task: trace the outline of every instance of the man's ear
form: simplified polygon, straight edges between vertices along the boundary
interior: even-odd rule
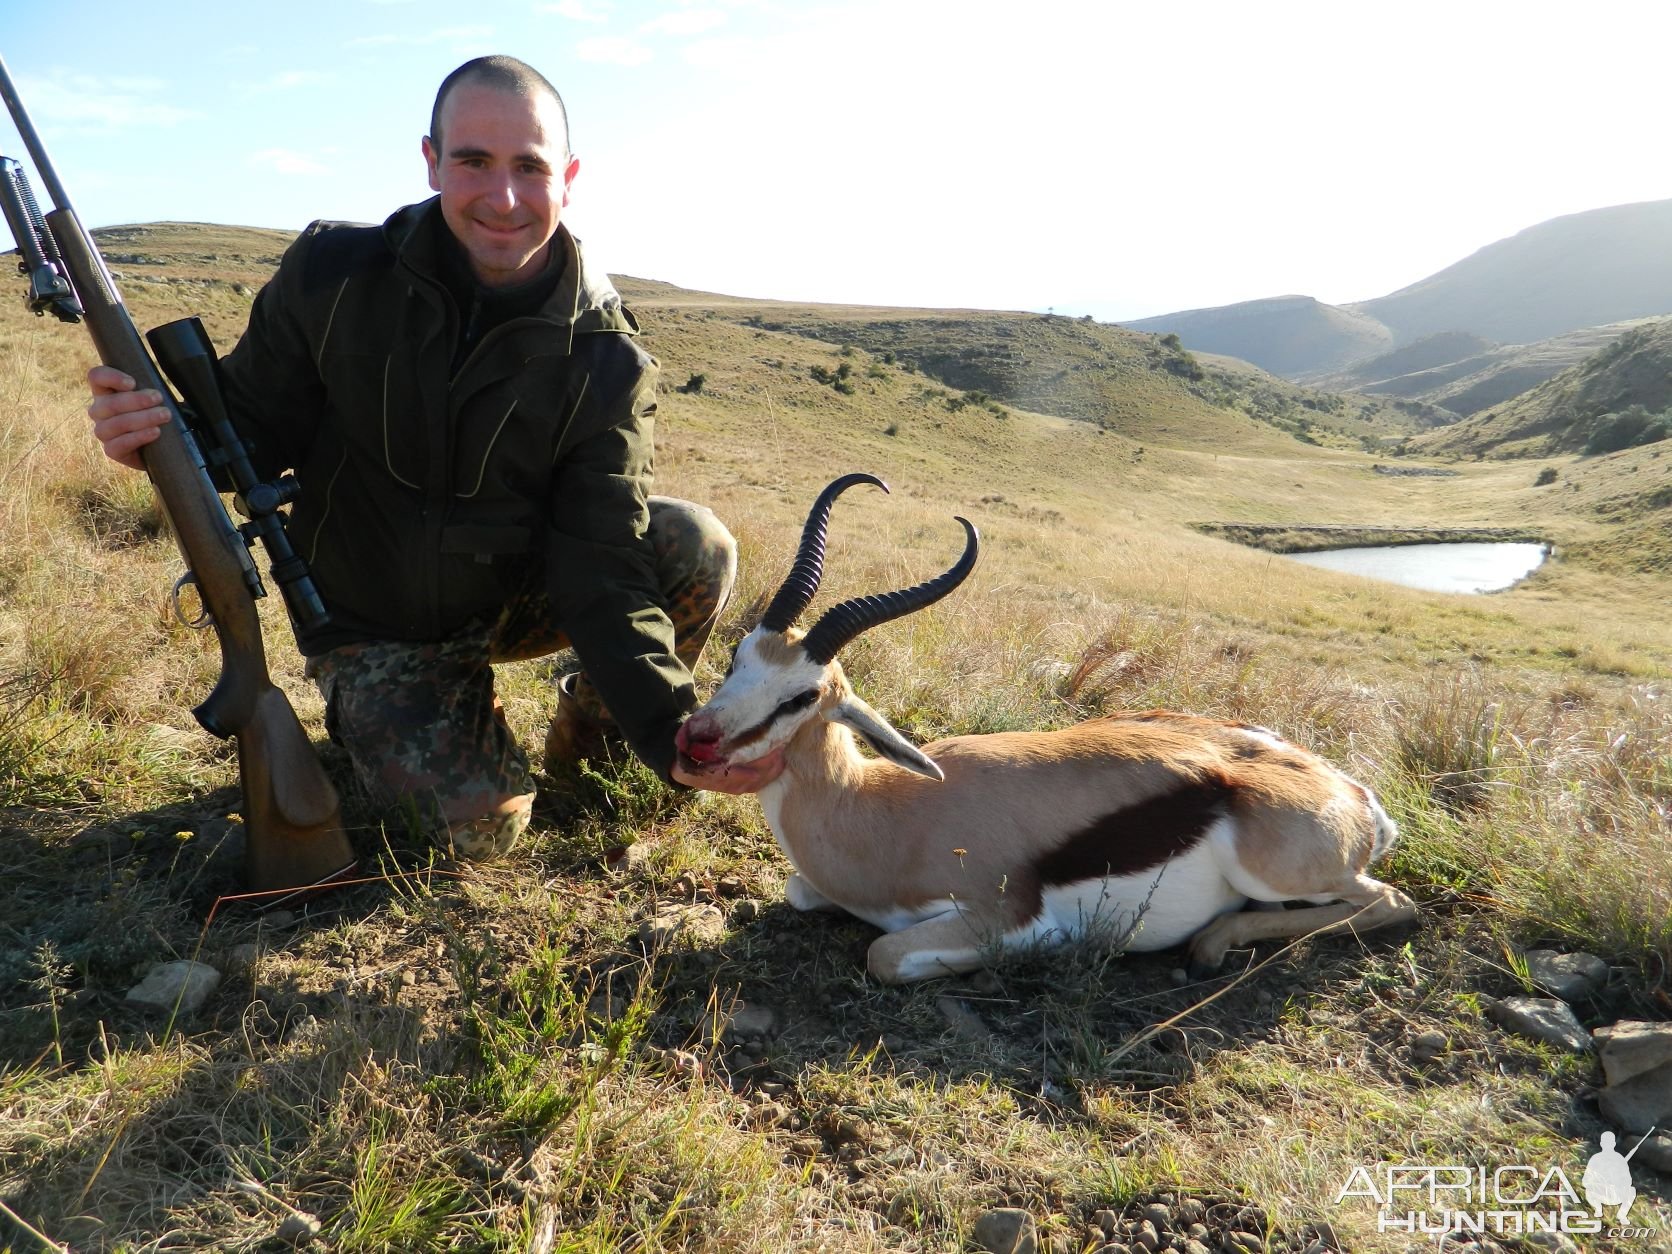
[[[561,207],[565,207],[569,204],[572,184],[578,172],[580,164],[578,157],[571,155],[568,160],[562,173],[562,186]]]
[[[941,769],[858,696],[850,692],[825,715],[829,720],[846,725],[862,738],[883,758],[905,769],[938,781],[945,779]]]
[[[426,136],[421,139],[421,149],[427,165],[429,185],[432,191],[440,191],[439,166],[440,155],[434,146],[430,137]]]

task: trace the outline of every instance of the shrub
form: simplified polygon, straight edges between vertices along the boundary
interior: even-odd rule
[[[687,394],[696,394],[701,392],[706,382],[706,374],[700,373],[692,373],[686,383],[677,390]]]
[[[1558,473],[1554,467],[1546,467],[1540,471],[1535,480],[1535,486],[1545,486],[1555,482],[1558,477]]]
[[[1652,414],[1640,405],[1634,405],[1619,413],[1603,415],[1593,428],[1584,447],[1584,452],[1591,455],[1607,453],[1657,442],[1666,439],[1672,432],[1672,421],[1667,414]]]

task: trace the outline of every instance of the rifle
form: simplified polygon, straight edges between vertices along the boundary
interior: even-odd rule
[[[0,206],[19,250],[19,270],[29,279],[27,302],[36,315],[86,323],[101,360],[163,396],[171,417],[140,453],[188,567],[172,591],[175,614],[192,627],[214,625],[220,641],[222,670],[214,689],[192,713],[208,732],[237,742],[246,836],[245,877],[251,890],[262,893],[294,889],[284,900],[324,888],[357,870],[356,856],[342,826],[338,798],[290,704],[269,676],[255,599],[267,594],[249,551],[258,539],[264,544],[290,615],[306,627],[322,626],[327,616],[302,559],[290,547],[279,508],[295,496],[294,479],[261,482],[229,420],[217,379],[213,347],[197,318],[160,326],[147,338],[186,402],[177,401],[139,337],[104,260],[77,218],[1,58],[0,93],[55,208],[42,216],[22,165],[0,155]],[[248,523],[234,524],[209,473],[212,464],[231,480]],[[179,601],[185,587],[195,587],[203,612],[189,621]]]

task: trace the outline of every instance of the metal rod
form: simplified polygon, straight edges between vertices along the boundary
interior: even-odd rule
[[[53,204],[58,209],[74,213],[72,207],[13,83],[3,57],[0,57],[0,94]]]

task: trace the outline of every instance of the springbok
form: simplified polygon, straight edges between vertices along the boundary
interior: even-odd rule
[[[757,792],[771,829],[795,869],[786,882],[786,897],[797,910],[841,908],[885,930],[868,950],[868,970],[883,982],[904,982],[973,969],[1005,951],[1099,934],[1123,939],[1130,950],[1156,950],[1190,940],[1190,958],[1200,970],[1220,967],[1227,951],[1261,939],[1349,929],[1358,934],[1411,919],[1417,908],[1405,894],[1366,873],[1396,842],[1397,829],[1368,789],[1318,757],[1259,727],[1161,710],[1114,714],[1055,731],[958,736],[916,748],[854,692],[835,655],[864,630],[929,606],[957,588],[975,565],[979,535],[965,518],[966,548],[952,569],[912,588],[838,603],[804,633],[795,627],[821,582],[828,516],[838,495],[855,484],[887,485],[870,474],[849,474],[828,485],[811,509],[793,568],[759,624],[738,646],[724,683],[676,737],[686,775],[719,777],[729,766],[747,763],[767,781]],[[1243,911],[1250,902],[1310,902],[1309,908]],[[877,752],[875,760],[860,754],[854,732]]]

